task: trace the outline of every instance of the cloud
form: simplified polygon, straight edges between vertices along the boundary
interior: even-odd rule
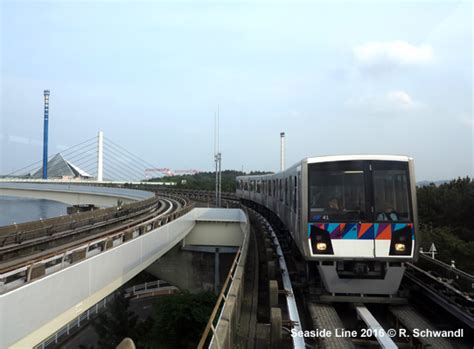
[[[396,41],[380,42],[370,42],[354,47],[353,51],[356,59],[360,64],[366,67],[383,66],[396,66],[417,65],[429,62],[433,59],[433,49],[429,44],[413,45],[405,41],[397,40]]]
[[[359,109],[363,109],[368,111],[380,113],[381,112],[385,113],[389,112],[412,111],[421,108],[423,104],[415,100],[406,92],[401,90],[396,91],[391,91],[383,95],[368,95],[350,98],[346,103],[347,106]]]
[[[396,107],[403,109],[413,109],[416,105],[410,96],[404,91],[392,91],[388,93],[387,92],[386,98],[389,103]]]

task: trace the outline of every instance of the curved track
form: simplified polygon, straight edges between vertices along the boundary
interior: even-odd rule
[[[289,241],[286,229],[276,216],[257,206],[250,205],[268,221],[282,246],[282,251],[288,265],[288,270],[297,299],[303,328],[310,330],[319,329],[326,329],[333,333],[338,329],[348,328],[356,331],[357,335],[348,337],[312,338],[305,340],[307,347],[316,346],[322,348],[346,348],[371,347],[398,348],[421,347],[452,348],[459,345],[465,345],[469,338],[461,339],[452,341],[445,338],[427,337],[417,337],[412,334],[418,329],[434,331],[440,328],[427,319],[432,317],[420,312],[416,306],[418,300],[409,298],[402,294],[398,297],[371,297],[367,299],[352,297],[340,298],[324,295],[318,281],[308,278],[308,268],[305,273],[297,266],[302,264]],[[463,322],[472,328],[472,291],[467,290],[472,284],[472,276],[460,275],[458,271],[449,270],[450,277],[444,276],[440,278],[440,271],[432,268],[422,270],[410,263],[405,278],[410,279],[417,275],[418,287],[425,293],[432,289],[439,297],[448,298],[452,305],[445,309],[454,316],[453,307],[462,312],[464,317],[468,316],[471,322]],[[178,193],[194,200],[212,202],[214,193],[199,191],[180,191],[174,189],[173,193]],[[239,205],[238,199],[230,193],[222,205],[230,207]],[[386,334],[389,329],[395,330],[396,335],[391,338]],[[364,333],[375,333],[375,335],[363,336]],[[287,324],[293,323],[288,319]],[[369,303],[365,307],[362,303]],[[438,301],[437,306],[442,306]]]
[[[163,194],[152,199],[148,199],[145,205],[138,205],[135,210],[125,207],[116,207],[116,212],[95,219],[83,220],[76,229],[72,223],[65,224],[64,229],[43,229],[40,233],[36,231],[34,234],[25,234],[26,238],[20,240],[16,239],[17,233],[5,234],[1,237],[3,242],[0,248],[0,293],[6,292],[38,278],[44,276],[119,245],[146,233],[171,221],[190,211],[193,206],[187,199],[174,195]]]

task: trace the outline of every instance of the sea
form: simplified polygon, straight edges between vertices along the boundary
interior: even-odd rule
[[[24,198],[5,196],[0,196],[0,226],[4,226],[13,224],[26,222],[55,217],[67,214],[67,209],[68,205],[60,202],[42,199]]]

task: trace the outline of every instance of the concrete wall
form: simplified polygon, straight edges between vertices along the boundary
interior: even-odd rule
[[[213,291],[215,280],[215,253],[183,250],[181,246],[177,246],[150,266],[147,270],[158,278],[167,281],[181,289],[196,292],[206,290]],[[193,213],[195,214],[196,224],[192,230],[183,241],[182,246],[191,248],[207,247],[208,252],[217,247],[241,247],[248,222],[246,215],[241,209],[194,208]],[[219,284],[222,285],[229,271],[235,255],[234,253],[219,253]]]
[[[147,271],[154,275],[159,279],[166,281],[182,290],[186,290],[192,293],[203,291],[214,291],[215,263],[215,257],[214,253],[209,253],[181,250],[182,245],[180,244],[172,249],[149,267]],[[235,255],[234,253],[221,254],[219,256],[219,277],[221,286],[226,278]]]
[[[244,272],[248,253],[249,245],[250,225],[243,226],[245,234],[241,249],[241,254],[237,262],[229,290],[226,296],[226,300],[219,316],[218,322],[216,326],[215,334],[212,338],[209,348],[216,349],[222,348],[229,349],[234,348],[235,337],[237,333],[237,328],[240,316],[242,302],[244,290]]]
[[[84,311],[112,292],[155,261],[185,237],[194,226],[195,222],[195,215],[192,210],[188,214],[142,236],[64,269],[0,296],[0,348],[31,348],[50,335]]]
[[[231,246],[240,247],[242,244],[244,234],[243,233],[240,222],[225,222],[203,221],[197,221],[196,225],[189,235],[185,238],[184,245],[205,246]]]

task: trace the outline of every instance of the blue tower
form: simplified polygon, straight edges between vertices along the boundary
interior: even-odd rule
[[[47,179],[47,171],[48,151],[48,132],[49,110],[49,99],[50,91],[48,90],[44,90],[44,129],[43,150],[43,179]]]

